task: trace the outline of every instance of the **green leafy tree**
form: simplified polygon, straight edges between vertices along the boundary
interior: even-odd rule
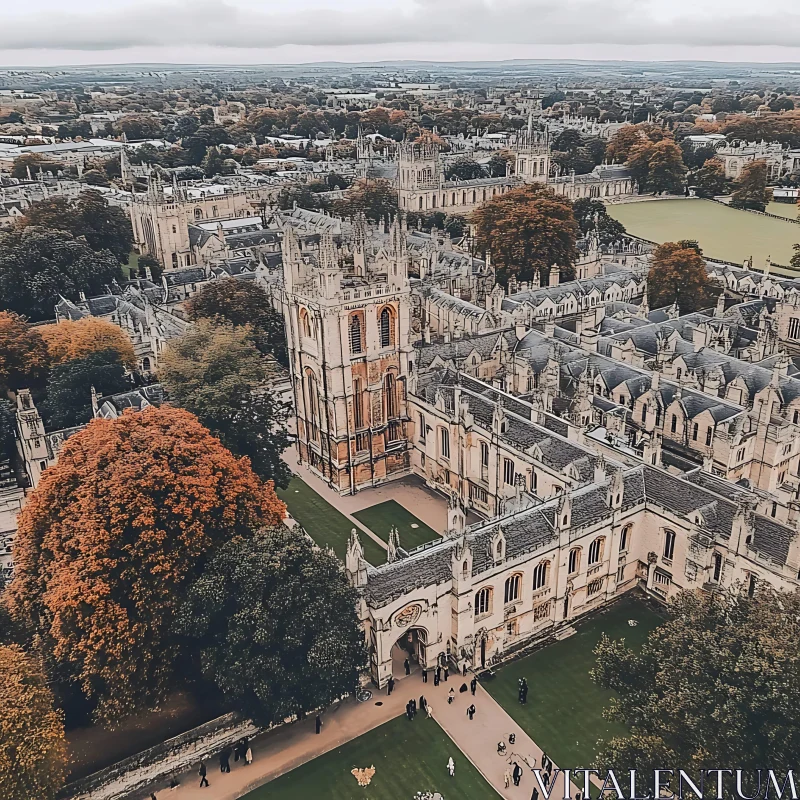
[[[36,330],[29,327],[25,319],[14,313],[0,312],[0,394],[5,394],[10,390],[22,388],[40,387],[44,384],[50,359],[46,343]]]
[[[472,220],[476,230],[479,248],[484,252],[490,251],[493,262],[498,268],[498,280],[504,285],[512,275],[522,280],[531,280],[537,271],[541,279],[546,286],[551,266],[557,265],[562,268],[562,281],[574,278],[574,263],[577,257],[576,241],[580,231],[574,217],[572,204],[568,199],[555,195],[550,189],[534,186],[526,186],[492,199],[474,212]]]
[[[497,152],[492,155],[487,163],[487,171],[490,177],[504,177],[507,172],[507,166],[510,162],[513,165],[515,158],[514,154],[508,151]]]
[[[26,316],[34,322],[53,318],[55,306],[62,296],[77,302],[81,291],[91,296],[102,293],[113,280],[121,280],[122,276],[119,260],[108,250],[95,251],[85,242],[77,239],[67,231],[29,227],[0,235],[0,310],[9,310]]]
[[[700,309],[708,300],[708,275],[700,247],[693,241],[684,240],[677,242],[667,242],[660,245],[654,251],[648,278],[648,300],[651,308],[658,308],[676,303],[682,315]]]
[[[288,408],[276,399],[270,389],[269,364],[256,349],[252,329],[200,319],[194,330],[171,342],[162,355],[159,377],[166,387],[172,401],[195,414],[234,454],[249,457],[254,471],[263,479],[272,479],[278,487],[286,487],[292,474],[280,456],[289,443],[286,427]]]
[[[483,167],[474,160],[468,157],[459,157],[445,167],[445,176],[447,180],[451,180],[455,179],[462,180],[471,180],[485,177],[486,173]]]
[[[315,192],[309,184],[291,184],[281,189],[277,197],[277,204],[280,209],[291,209],[296,205],[297,207],[309,210],[319,210],[328,208],[328,202],[325,197],[321,197],[319,192]]]
[[[608,214],[605,204],[600,201],[587,198],[581,198],[573,202],[574,215],[583,236],[587,235],[592,232],[596,232],[599,236],[601,245],[608,245],[619,242],[626,233],[625,227],[618,221],[614,219]]]
[[[101,396],[126,391],[132,387],[131,381],[125,374],[125,369],[117,352],[112,349],[91,353],[85,357],[71,360],[53,367],[47,385],[47,398],[41,409],[49,427],[56,429],[71,427],[89,422],[93,417],[91,401],[91,387]]]
[[[696,194],[701,197],[708,198],[712,198],[725,193],[727,186],[727,180],[725,176],[724,166],[721,162],[715,159],[710,159],[704,163],[702,167],[694,173],[692,177],[695,185]]]
[[[199,649],[203,675],[216,683],[228,699],[261,724],[265,725],[322,708],[355,689],[360,671],[366,666],[366,652],[356,609],[357,593],[349,586],[337,557],[316,548],[302,534],[277,525],[249,539],[237,538],[227,543],[213,556],[203,574],[192,584],[177,620],[176,630]]]
[[[684,177],[686,170],[683,161],[681,149],[670,139],[665,138],[657,142],[643,140],[632,149],[627,163],[639,185],[640,192],[646,192],[680,194],[684,189]]]
[[[630,728],[630,735],[602,742],[597,759],[604,769],[637,770],[652,774],[653,769],[683,768],[691,773],[710,765],[731,764],[748,772],[767,765],[778,772],[794,767],[800,747],[800,727],[796,711],[800,703],[800,593],[776,592],[765,584],[752,598],[744,591],[707,594],[683,592],[669,606],[669,619],[652,633],[638,655],[624,645],[624,641],[611,641],[604,636],[595,651],[598,658],[591,677],[601,686],[617,693],[606,715]]]
[[[333,203],[332,210],[338,216],[348,218],[354,218],[360,213],[364,213],[368,220],[376,222],[382,218],[389,220],[398,212],[397,193],[391,182],[383,179],[365,179],[354,183],[347,191],[344,198]]]
[[[731,202],[732,207],[742,209],[751,209],[764,212],[770,199],[770,195],[766,187],[767,179],[767,166],[764,160],[751,161],[744,166],[740,175],[736,180]]]
[[[13,405],[10,401],[4,399],[0,399],[0,461],[14,459],[16,451],[15,445],[16,429],[16,420],[15,409]],[[2,620],[0,617],[0,627],[2,627]],[[0,642],[3,640],[0,635]]]
[[[273,355],[278,362],[288,367],[288,356],[283,318],[274,308],[268,294],[259,284],[250,281],[220,280],[208,284],[186,304],[188,314],[191,320],[206,319],[221,319],[235,326],[251,325],[253,332],[253,340],[260,352]]]

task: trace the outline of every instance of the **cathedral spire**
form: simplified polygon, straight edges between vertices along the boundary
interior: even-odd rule
[[[319,259],[320,268],[324,270],[339,270],[339,265],[338,252],[332,234],[327,230],[322,233],[320,238]]]

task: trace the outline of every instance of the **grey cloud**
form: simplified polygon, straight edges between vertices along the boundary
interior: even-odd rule
[[[746,13],[704,14],[698,3],[670,22],[657,21],[652,3],[641,0],[494,0],[426,0],[397,9],[378,3],[370,13],[324,9],[267,13],[239,8],[222,0],[193,3],[146,4],[110,11],[38,13],[14,18],[0,16],[0,49],[114,50],[132,47],[209,46],[228,48],[270,48],[285,45],[335,46],[422,42],[477,42],[491,44],[571,44],[654,45],[673,44],[706,46],[763,45],[796,47],[800,39],[800,13],[753,6]]]

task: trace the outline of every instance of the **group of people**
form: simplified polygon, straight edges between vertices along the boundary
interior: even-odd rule
[[[424,696],[425,695],[421,695],[419,701],[418,705],[416,699],[412,698],[406,705],[406,715],[409,721],[413,721],[418,711],[425,713],[429,719],[432,717],[432,708]]]
[[[527,703],[528,687],[526,677],[519,678],[518,697],[519,703],[523,705]]]
[[[250,765],[253,760],[252,748],[247,738],[243,737],[232,747],[227,747],[220,753],[219,760],[220,773],[226,774],[231,772],[230,760],[232,756],[235,762],[242,761],[244,765]],[[207,787],[210,785],[207,777],[207,768],[205,762],[201,761],[199,765],[198,774],[200,778],[200,788]]]
[[[504,775],[504,785],[507,789],[513,781],[513,786],[519,786],[524,773],[522,767],[515,760],[512,765],[509,766]]]

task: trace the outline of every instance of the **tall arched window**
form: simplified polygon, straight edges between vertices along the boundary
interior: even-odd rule
[[[395,419],[398,415],[397,388],[394,371],[388,371],[384,378],[384,402],[386,418],[388,420]]]
[[[353,314],[350,318],[349,328],[350,344],[350,349],[352,354],[359,354],[363,352],[363,340],[361,320],[359,314]]]
[[[588,554],[588,565],[591,566],[600,562],[602,558],[602,554],[604,539],[603,537],[599,537],[590,544]]]
[[[568,574],[574,574],[578,572],[580,565],[580,548],[575,548],[570,551],[568,561]]]
[[[504,601],[506,604],[516,602],[520,597],[520,590],[521,576],[517,574],[509,577],[505,582],[504,597]]]
[[[362,380],[358,378],[353,380],[353,417],[354,427],[357,431],[364,427],[363,416],[363,409]]]
[[[632,528],[632,524],[628,524],[622,529],[619,548],[620,552],[624,552],[628,549],[630,542],[630,536]]]
[[[475,616],[478,616],[489,613],[491,609],[491,590],[488,588],[483,588],[476,593],[475,598]]]
[[[310,318],[307,309],[301,308],[299,312],[300,327],[302,337],[311,338],[311,327]]]
[[[440,430],[440,455],[445,458],[450,458],[450,445],[449,432],[447,428],[441,427]]]
[[[550,561],[542,561],[535,567],[533,575],[533,590],[535,591],[547,585],[549,576],[549,571]]]
[[[392,314],[388,307],[384,307],[381,311],[379,317],[379,328],[380,344],[381,348],[386,348],[391,346],[392,342]]]
[[[309,439],[316,441],[318,437],[319,423],[319,404],[316,378],[313,372],[309,369],[306,373],[306,399],[308,419]]]
[[[672,560],[674,556],[674,551],[676,535],[672,530],[665,530],[664,535],[664,542],[663,557],[667,560]]]

